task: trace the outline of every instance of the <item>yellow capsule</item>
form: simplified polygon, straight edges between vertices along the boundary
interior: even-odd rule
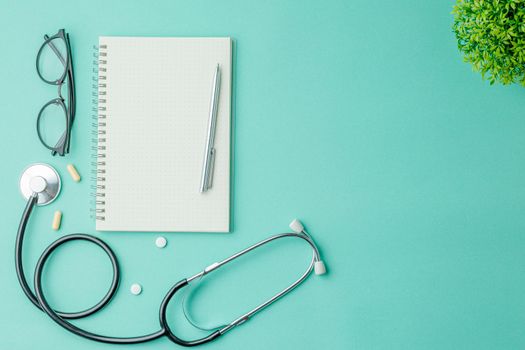
[[[55,211],[52,225],[52,229],[56,231],[57,230],[60,228],[61,221],[62,215],[61,211]]]
[[[75,182],[79,182],[80,180],[80,176],[78,172],[74,166],[73,164],[68,164],[67,167],[67,169],[70,174],[72,178]]]

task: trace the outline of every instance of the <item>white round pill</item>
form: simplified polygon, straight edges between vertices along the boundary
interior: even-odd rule
[[[160,236],[158,238],[157,236],[155,243],[158,248],[162,248],[166,247],[167,243],[166,237]]]
[[[133,283],[135,284],[132,284],[130,289],[131,293],[135,295],[139,295],[142,291],[142,288],[140,284],[137,283]]]

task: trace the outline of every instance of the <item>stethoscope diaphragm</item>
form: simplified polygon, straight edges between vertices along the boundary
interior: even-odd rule
[[[21,175],[19,184],[22,195],[27,201],[34,193],[38,193],[38,198],[37,205],[41,206],[46,205],[54,201],[60,192],[61,186],[61,182],[60,177],[55,169],[48,164],[40,163],[36,163],[25,169]]]

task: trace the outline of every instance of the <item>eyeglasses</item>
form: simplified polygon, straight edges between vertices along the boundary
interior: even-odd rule
[[[51,100],[42,107],[38,115],[37,122],[37,134],[42,144],[47,148],[51,150],[54,157],[57,153],[62,157],[69,152],[72,125],[75,117],[75,89],[72,58],[69,36],[64,29],[60,29],[57,34],[52,36],[44,35],[45,40],[38,52],[36,60],[36,67],[38,75],[45,83],[57,86],[58,90],[58,97]],[[67,83],[67,99],[62,96],[62,86]]]

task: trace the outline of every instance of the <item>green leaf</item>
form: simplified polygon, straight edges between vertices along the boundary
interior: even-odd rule
[[[480,72],[483,79],[488,79],[491,85],[497,82],[504,84],[519,83],[525,86],[525,0],[458,0],[452,10],[454,21],[452,28],[458,43],[458,48],[463,54],[464,61],[472,64],[473,69]]]

